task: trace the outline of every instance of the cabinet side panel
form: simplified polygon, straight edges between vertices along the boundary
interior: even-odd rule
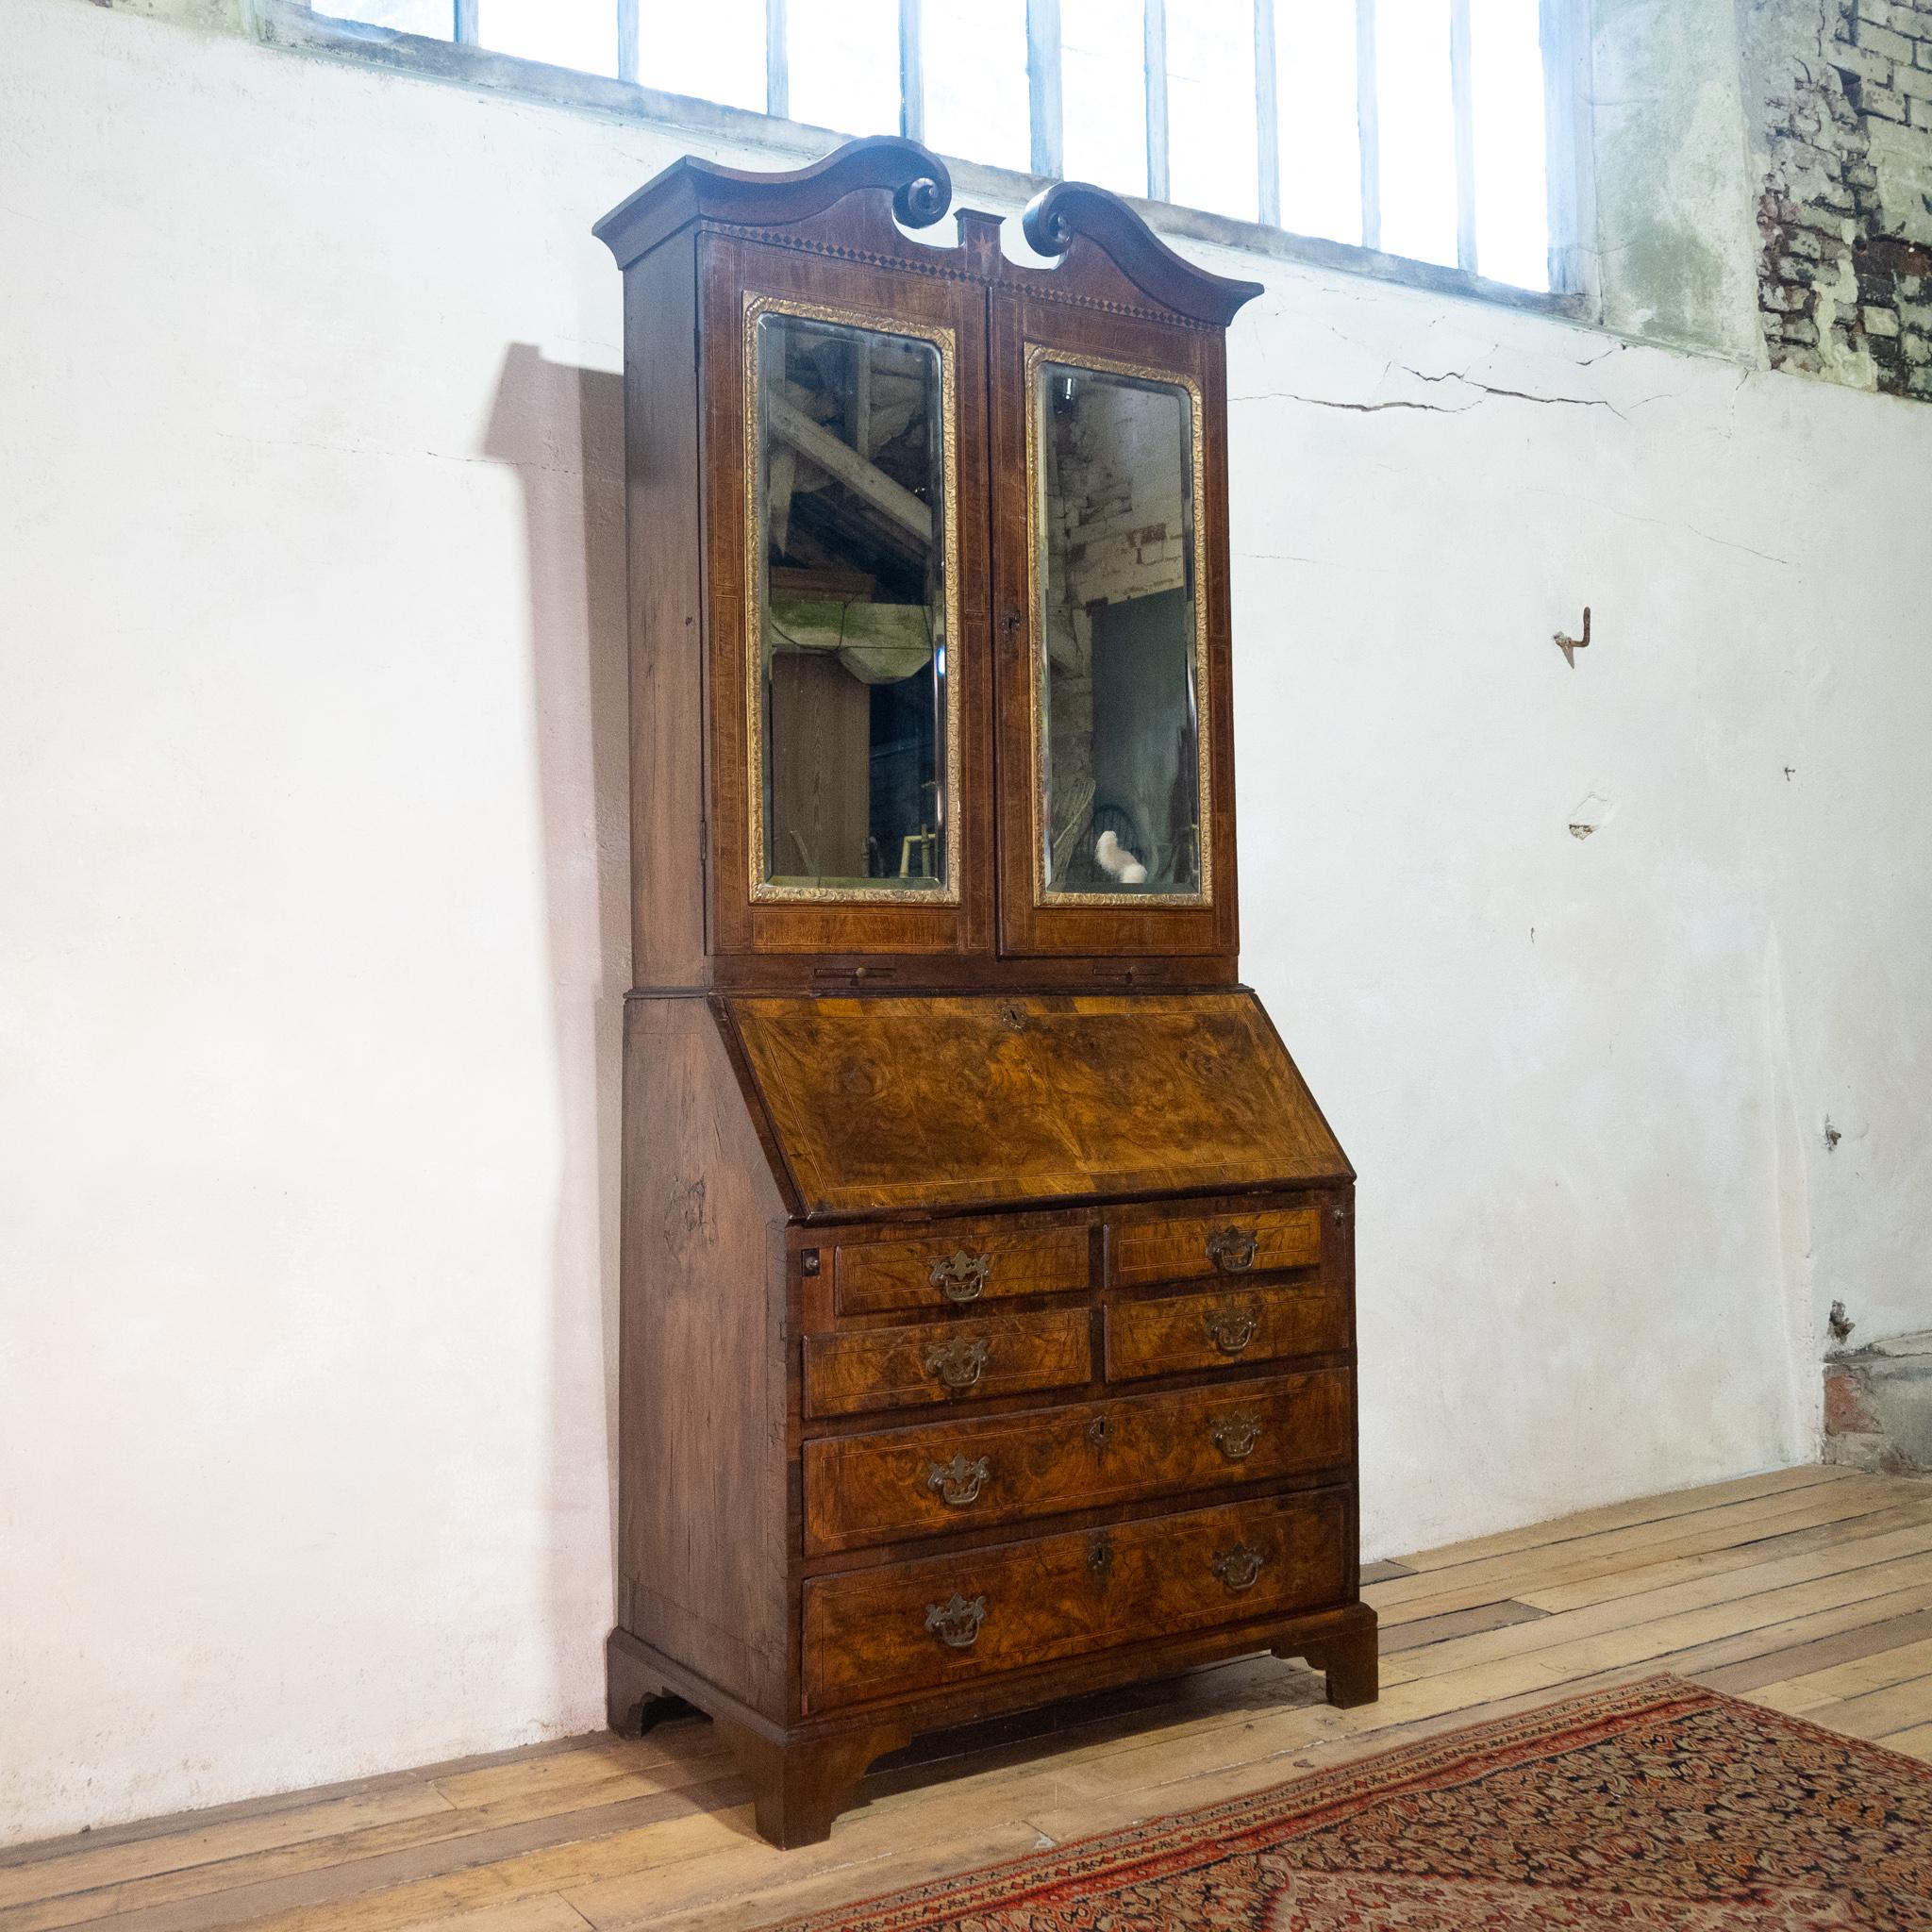
[[[701,997],[631,998],[625,1026],[624,1224],[620,1376],[619,1619],[621,1625],[747,1705],[776,1719],[784,1714],[788,1673],[786,1388],[783,1356],[784,1211],[709,1008]]]
[[[707,982],[702,805],[704,791],[702,708],[703,624],[698,464],[694,243],[688,233],[645,256],[625,275],[625,375],[631,700],[631,838],[633,886],[633,984],[645,987],[697,987]]]

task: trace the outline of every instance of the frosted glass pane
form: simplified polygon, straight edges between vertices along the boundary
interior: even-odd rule
[[[449,41],[454,34],[454,0],[320,0],[314,10],[327,16],[364,23],[415,35]]]
[[[1547,189],[1543,79],[1537,0],[1472,0],[1472,52],[1478,266],[1484,275],[1538,291],[1548,287]]]
[[[1146,192],[1144,26],[1141,8],[1132,0],[1061,0],[1063,173],[1066,178],[1094,183],[1126,194],[1143,197]]]
[[[617,70],[616,8],[613,0],[478,0],[478,35],[480,45],[494,51],[585,72],[614,75]]]
[[[898,11],[895,0],[788,0],[790,119],[858,136],[897,132],[900,123]]]
[[[1022,171],[1030,168],[1030,133],[1025,0],[924,0],[924,144],[942,154]]]
[[[1360,158],[1357,108],[1357,48],[1355,8],[1341,0],[1310,6],[1305,0],[1290,0],[1275,7],[1281,226],[1293,232],[1355,244],[1360,243]]]
[[[766,108],[766,0],[707,0],[703,8],[653,3],[641,8],[639,81],[652,88],[758,111]]]
[[[1380,152],[1381,248],[1390,253],[1449,265],[1457,262],[1457,195],[1448,0],[1376,0],[1376,38]]]
[[[1169,6],[1166,20],[1168,87],[1170,199],[1176,204],[1253,221],[1258,215],[1253,0],[1188,0],[1184,6]]]

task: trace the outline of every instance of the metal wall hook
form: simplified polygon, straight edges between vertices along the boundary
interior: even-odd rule
[[[1583,614],[1582,633],[1580,638],[1572,638],[1560,631],[1555,634],[1554,641],[1558,648],[1562,650],[1570,666],[1574,669],[1575,651],[1589,646],[1591,636],[1591,612],[1590,607],[1585,607]]]

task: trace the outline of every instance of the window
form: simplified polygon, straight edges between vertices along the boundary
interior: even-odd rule
[[[852,134],[896,127],[951,157],[1019,173],[1091,180],[1130,195],[1469,272],[1539,291],[1552,287],[1551,189],[1545,122],[1544,24],[1575,0],[708,0],[701,8],[660,0],[315,0],[334,17],[466,44]]]

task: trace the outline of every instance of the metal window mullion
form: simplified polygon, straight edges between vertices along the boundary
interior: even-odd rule
[[[1380,155],[1376,58],[1376,27],[1375,0],[1355,0],[1357,37],[1357,97],[1360,171],[1361,246],[1377,251],[1381,246]]]
[[[1165,0],[1144,0],[1144,55],[1147,174],[1147,197],[1161,202],[1169,198],[1169,142]]]
[[[1593,218],[1589,154],[1588,89],[1583,64],[1589,37],[1577,31],[1576,0],[1541,0],[1539,35],[1544,80],[1545,150],[1549,287],[1558,292],[1587,292],[1592,283],[1585,242]]]
[[[1031,173],[1038,176],[1060,177],[1064,169],[1063,96],[1061,74],[1061,27],[1059,0],[1027,0],[1026,18]]]
[[[479,13],[480,0],[454,0],[453,37],[457,43],[475,45],[479,43]]]
[[[765,0],[766,25],[766,113],[777,119],[789,119],[789,58],[787,0]]]
[[[639,79],[640,31],[639,0],[616,0],[618,43],[617,48],[617,75],[620,80],[635,84]]]
[[[900,132],[908,139],[923,142],[924,125],[924,98],[923,70],[923,0],[898,0],[898,14],[901,99]]]
[[[1265,225],[1280,225],[1281,193],[1274,0],[1255,0],[1254,20],[1258,192],[1257,203],[1259,219]]]
[[[1470,0],[1450,0],[1450,78],[1453,110],[1456,175],[1457,266],[1467,272],[1477,273],[1477,242]]]

